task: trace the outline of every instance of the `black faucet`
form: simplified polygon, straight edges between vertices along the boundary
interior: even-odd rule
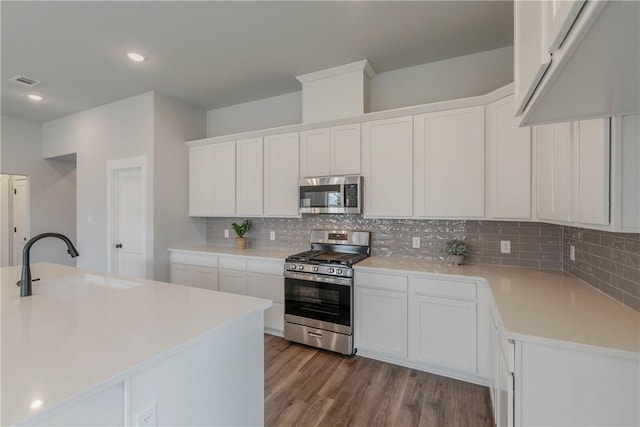
[[[29,254],[32,245],[39,240],[48,237],[55,237],[64,241],[67,245],[68,249],[67,251],[73,259],[79,255],[77,250],[68,237],[58,233],[42,233],[30,239],[25,245],[23,251],[23,264],[20,286],[20,296],[24,297],[32,295],[32,281],[30,267],[30,258]]]

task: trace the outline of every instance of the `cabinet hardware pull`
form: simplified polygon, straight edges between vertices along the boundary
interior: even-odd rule
[[[320,334],[312,332],[308,332],[308,335],[312,337],[321,339],[324,337]]]

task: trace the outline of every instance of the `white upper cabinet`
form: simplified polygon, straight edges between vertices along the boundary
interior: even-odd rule
[[[486,115],[487,122],[486,137],[486,186],[487,218],[527,220],[531,218],[531,127],[517,127],[517,121],[513,116],[513,95],[487,105]]]
[[[545,47],[548,53],[552,53],[560,47],[565,38],[584,4],[586,0],[548,0],[543,2],[544,23],[543,28],[546,32],[545,39],[547,43]]]
[[[556,221],[569,221],[570,180],[571,146],[571,123],[566,123],[538,126],[535,130],[535,134],[537,150],[537,218]]]
[[[213,200],[213,192],[212,188],[213,184],[212,173],[212,145],[207,145],[203,146],[189,147],[189,216],[207,216],[211,213]]]
[[[542,1],[514,1],[514,74],[515,86],[514,90],[515,100],[515,111],[517,115],[523,111],[527,103],[551,62],[551,56],[546,50],[546,35],[543,30],[543,23],[544,9]]]
[[[479,106],[414,116],[414,144],[415,216],[437,218],[480,218],[484,216],[485,149],[484,138],[484,106]]]
[[[229,142],[212,144],[212,165],[211,163],[213,181],[212,188],[213,192],[212,199],[212,207],[211,216],[224,216],[235,215],[236,190],[235,186],[236,164],[235,144],[234,140]]]
[[[536,1],[516,0],[514,4],[515,25],[514,46],[515,114],[522,114],[518,121],[522,125],[534,125],[628,114],[637,114],[640,109],[640,20],[640,1],[628,1],[540,0]]]
[[[298,216],[299,194],[298,190],[299,172],[299,136],[297,132],[264,137],[264,216],[286,217]]]
[[[413,180],[412,168],[413,148],[412,117],[408,116],[362,123],[362,166],[364,179],[365,201],[364,215],[368,217],[394,217],[399,218],[412,216],[412,202]]]
[[[189,216],[223,216],[235,214],[235,141],[193,147],[189,148]]]
[[[609,119],[581,120],[573,124],[573,199],[572,221],[582,223],[605,225],[609,223],[609,182],[610,125]]]
[[[264,181],[263,168],[263,141],[261,137],[236,141],[236,214],[239,216],[261,216],[263,213],[263,185]]]
[[[306,177],[337,175],[352,175],[360,174],[360,123],[341,126],[300,132],[300,177]]]

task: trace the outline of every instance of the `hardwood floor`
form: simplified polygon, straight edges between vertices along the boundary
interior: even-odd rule
[[[292,343],[275,336],[265,335],[265,426],[413,426],[493,426],[488,388],[455,380],[358,356],[348,357]]]

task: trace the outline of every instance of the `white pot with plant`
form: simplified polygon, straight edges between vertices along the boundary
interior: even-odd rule
[[[446,244],[446,251],[449,256],[450,262],[455,265],[460,265],[464,264],[464,257],[469,254],[469,250],[465,242],[458,239],[449,240]]]
[[[247,238],[243,236],[251,229],[251,225],[248,219],[243,221],[241,225],[232,222],[232,226],[237,235],[236,242],[236,249],[245,249],[247,244]]]

